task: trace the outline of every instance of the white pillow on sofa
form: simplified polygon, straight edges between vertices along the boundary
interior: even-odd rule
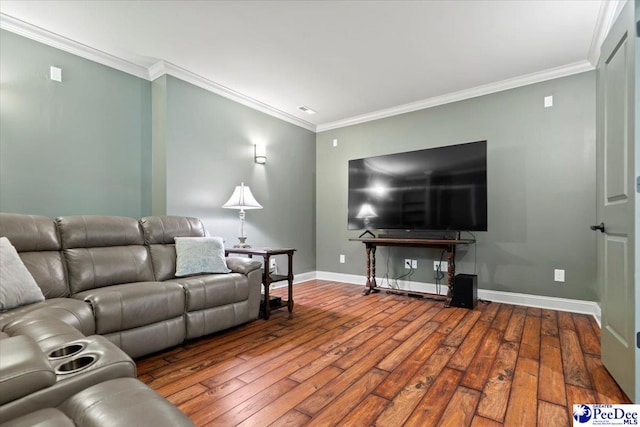
[[[44,295],[34,279],[22,261],[16,250],[9,240],[5,237],[0,237],[0,311],[8,310],[19,306],[37,302],[44,301]]]
[[[220,237],[175,237],[176,259],[176,271],[175,276],[178,277],[204,273],[229,273],[225,258],[224,240]]]

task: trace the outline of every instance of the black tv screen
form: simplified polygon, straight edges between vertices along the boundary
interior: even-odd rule
[[[487,231],[487,141],[469,143],[359,159],[349,161],[348,220],[348,228],[353,230],[374,229]]]

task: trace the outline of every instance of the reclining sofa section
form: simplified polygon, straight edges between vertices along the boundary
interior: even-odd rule
[[[191,339],[229,328],[258,318],[262,277],[260,262],[235,257],[226,259],[227,266],[232,272],[228,274],[208,274],[189,277],[176,278],[176,252],[174,242],[175,237],[204,237],[206,232],[201,222],[195,218],[173,217],[156,217],[140,218],[140,223],[144,232],[144,240],[149,249],[156,280],[166,281],[167,285],[178,285],[184,289],[186,297],[185,306],[186,338]]]
[[[175,237],[204,237],[206,232],[200,220],[188,217],[154,216],[139,219],[109,216],[72,216],[60,217],[53,221],[47,217],[1,213],[0,218],[0,235],[9,239],[45,296],[46,301],[16,308],[0,313],[0,329],[9,335],[27,334],[42,345],[47,340],[49,348],[66,340],[41,324],[43,319],[58,318],[85,336],[95,333],[102,335],[133,357],[149,354],[181,343],[186,339],[195,338],[245,323],[258,317],[261,281],[260,262],[244,258],[227,258],[229,274],[205,274],[175,278],[176,264]],[[73,335],[66,328],[60,334]]]
[[[56,218],[67,269],[69,286],[72,297],[89,303],[94,313],[96,333],[103,335],[133,357],[173,346],[183,342],[185,335],[184,315],[185,297],[183,289],[177,284],[156,281],[150,259],[138,221],[133,218],[74,216]]]

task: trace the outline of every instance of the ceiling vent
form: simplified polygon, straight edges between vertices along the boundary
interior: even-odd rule
[[[316,111],[306,106],[302,105],[297,107],[299,110],[308,114],[316,114]]]

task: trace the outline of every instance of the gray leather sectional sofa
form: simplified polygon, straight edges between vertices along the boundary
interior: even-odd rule
[[[261,281],[261,262],[245,258],[227,258],[228,274],[202,274],[176,278],[176,253],[174,242],[175,237],[206,237],[206,231],[198,219],[186,217],[155,216],[138,219],[108,216],[70,216],[53,219],[41,216],[0,213],[0,235],[8,238],[45,297],[44,301],[17,307],[0,313],[0,423],[11,425],[35,425],[43,419],[50,425],[147,425],[157,427],[172,425],[190,425],[190,421],[176,408],[136,379],[136,368],[132,359],[177,345],[186,340],[217,332],[258,318]]]

